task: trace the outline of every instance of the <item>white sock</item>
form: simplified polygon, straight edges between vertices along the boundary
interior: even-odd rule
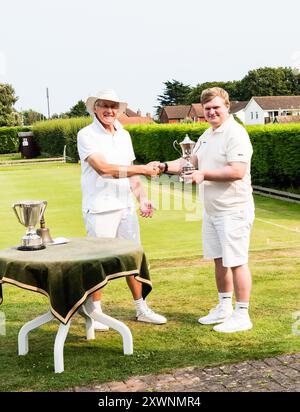
[[[136,312],[138,313],[143,312],[143,311],[146,307],[146,303],[143,298],[139,298],[141,299],[134,300],[134,303],[136,308]]]
[[[99,300],[94,301],[93,299],[92,303],[93,303],[94,310],[101,312],[102,312],[101,303],[101,301]]]
[[[233,292],[220,292],[222,293],[218,293],[219,299],[220,304],[225,305],[231,305],[232,303],[232,298]]]
[[[235,311],[242,315],[246,315],[248,314],[249,302],[236,302],[235,309]]]

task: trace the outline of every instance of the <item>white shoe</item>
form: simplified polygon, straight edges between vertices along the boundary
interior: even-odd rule
[[[93,324],[94,328],[94,330],[99,331],[108,331],[109,329],[109,327],[100,322],[94,320]]]
[[[137,313],[136,320],[138,321],[156,324],[164,324],[168,321],[167,320],[164,316],[157,314],[147,307],[144,307],[142,310]]]
[[[214,326],[213,329],[214,331],[226,333],[232,333],[242,331],[250,330],[253,326],[253,325],[248,314],[240,314],[239,312],[235,311],[234,311],[229,319],[219,325]]]
[[[198,319],[198,322],[205,325],[217,323],[221,323],[227,320],[232,315],[233,309],[231,303],[230,305],[226,304],[226,305],[220,303],[214,308],[210,310],[209,314],[205,316]]]

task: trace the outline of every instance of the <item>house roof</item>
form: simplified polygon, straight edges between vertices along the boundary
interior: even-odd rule
[[[300,115],[288,115],[284,116],[277,116],[275,117],[275,121],[279,123],[285,123],[300,122]]]
[[[230,104],[230,113],[234,114],[241,110],[245,108],[248,102],[249,101],[231,101]],[[203,108],[202,104],[200,103],[193,103],[191,106],[191,108],[189,114],[194,108],[194,113],[199,117],[204,117]]]
[[[185,119],[187,116],[190,109],[190,106],[188,105],[179,105],[175,106],[164,106],[163,108],[165,111],[169,119]]]
[[[300,96],[253,96],[253,98],[259,105],[264,110],[275,110],[282,109],[280,110],[291,109],[300,109]]]
[[[234,114],[245,108],[248,103],[248,101],[230,101],[230,113]]]
[[[119,116],[118,119],[122,125],[133,124],[145,124],[154,123],[153,119],[151,117],[147,116],[143,117],[144,116],[128,116],[124,113]]]
[[[196,115],[196,116],[200,117],[204,117],[203,108],[201,103],[193,103],[192,105],[191,103],[190,111],[193,110]]]
[[[138,116],[138,113],[135,112],[129,108],[126,108],[125,113],[128,117],[134,117]]]

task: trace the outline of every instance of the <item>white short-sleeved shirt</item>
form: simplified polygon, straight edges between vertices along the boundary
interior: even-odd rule
[[[231,114],[228,119],[215,130],[211,128],[207,129],[199,138],[194,148],[193,154],[198,157],[198,170],[205,170],[220,169],[224,167],[230,162],[243,162],[247,163],[247,167],[245,175],[243,179],[229,182],[203,181],[204,191],[203,196],[205,210],[210,215],[224,215],[229,214],[235,211],[242,210],[249,204],[253,203],[251,181],[250,166],[253,149],[247,131],[239,124],[235,120]]]
[[[127,177],[122,178],[104,177],[101,176],[88,164],[87,159],[90,155],[98,153],[102,155],[108,163],[127,166],[131,164],[135,158],[130,135],[116,119],[115,124],[115,134],[109,134],[95,116],[93,123],[82,129],[78,132],[77,139],[77,144],[81,165],[82,206],[83,212],[90,213],[98,213],[116,210],[134,206],[134,203],[130,187],[129,180]]]

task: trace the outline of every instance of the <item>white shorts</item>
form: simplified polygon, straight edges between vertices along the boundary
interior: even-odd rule
[[[252,206],[242,211],[239,211],[229,215],[219,216],[211,216],[204,212],[202,229],[203,247],[204,259],[211,259],[222,258],[223,267],[233,267],[242,265],[248,263],[248,254],[250,239],[250,233],[254,218],[254,210]]]
[[[122,238],[134,241],[140,244],[140,232],[138,218],[134,208],[128,208],[124,209],[99,213],[83,213],[83,217],[88,236],[116,238]]]

